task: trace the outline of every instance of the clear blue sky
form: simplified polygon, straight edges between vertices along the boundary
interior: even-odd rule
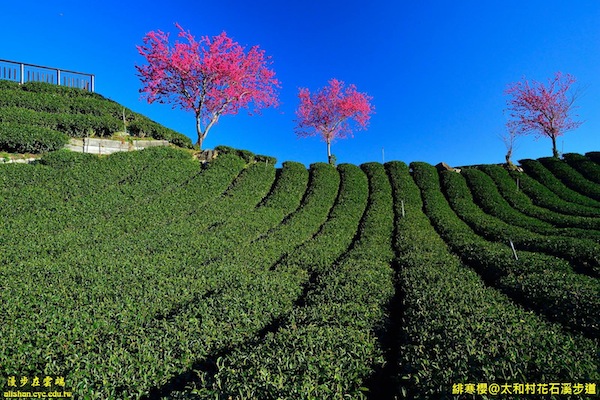
[[[223,144],[306,164],[326,160],[326,145],[319,138],[297,139],[293,131],[298,87],[321,88],[333,77],[356,85],[359,91],[371,94],[376,110],[367,131],[355,131],[355,138],[336,141],[331,147],[339,162],[359,163],[382,160],[382,147],[386,160],[445,162],[454,165],[504,162],[505,147],[497,136],[504,131],[505,88],[508,83],[525,78],[545,81],[557,71],[573,74],[585,90],[577,105],[583,125],[558,140],[559,151],[570,152],[600,151],[600,0],[405,1],[309,0],[295,1],[181,1],[85,1],[57,0],[49,1],[3,2],[0,14],[0,58],[92,73],[96,75],[97,92],[195,139],[194,115],[159,104],[146,104],[139,96],[140,83],[133,65],[144,62],[135,49],[148,31],[159,29],[176,34],[175,21],[198,37],[226,32],[243,46],[259,45],[273,60],[273,66],[282,84],[279,109],[266,109],[261,116],[223,116],[206,138],[205,149]],[[519,138],[513,160],[551,156],[550,139]]]

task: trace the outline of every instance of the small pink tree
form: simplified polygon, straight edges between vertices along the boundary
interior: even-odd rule
[[[301,88],[299,92],[300,104],[296,112],[297,118],[296,134],[301,137],[313,136],[319,133],[327,145],[328,161],[333,164],[333,158],[331,154],[331,142],[335,139],[342,139],[352,135],[350,121],[354,120],[359,129],[365,129],[374,110],[370,102],[373,98],[364,93],[359,93],[353,84],[344,89],[344,82],[331,78],[329,85],[312,94],[305,88]]]
[[[509,84],[505,94],[512,96],[507,102],[509,114],[511,118],[507,123],[507,128],[517,134],[526,134],[531,133],[551,138],[554,158],[559,156],[556,146],[556,138],[568,131],[579,127],[582,123],[573,120],[571,114],[577,94],[568,95],[567,93],[575,80],[573,76],[556,72],[554,79],[549,79],[547,85],[534,81],[530,82],[526,81]]]
[[[275,90],[279,85],[274,72],[268,68],[269,60],[257,46],[252,47],[246,54],[244,48],[227,36],[225,32],[211,39],[205,36],[198,41],[180,26],[175,24],[180,31],[178,36],[184,38],[186,42],[176,42],[172,47],[169,43],[169,35],[159,30],[150,32],[143,38],[144,46],[136,46],[140,54],[147,60],[148,65],[136,66],[143,86],[140,92],[144,94],[149,102],[169,103],[184,110],[194,112],[198,137],[197,144],[200,148],[209,131],[222,115],[235,114],[242,108],[249,108],[252,102],[255,113],[264,107],[277,106],[277,96]]]

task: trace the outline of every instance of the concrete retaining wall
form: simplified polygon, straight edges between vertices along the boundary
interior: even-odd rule
[[[30,163],[39,159],[40,158],[35,158],[17,159],[13,159],[5,160],[2,158],[0,158],[0,164],[19,163]]]
[[[141,150],[145,148],[159,146],[168,146],[169,142],[166,140],[133,140],[131,143],[126,140],[99,139],[95,138],[86,138],[82,139],[72,139],[66,148],[72,151],[96,154],[111,154],[117,152]]]

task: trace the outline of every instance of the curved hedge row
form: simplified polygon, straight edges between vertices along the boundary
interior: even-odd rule
[[[600,230],[600,220],[596,218],[564,214],[563,208],[577,207],[569,203],[560,200],[555,203],[551,199],[544,201],[544,204],[550,205],[554,205],[554,209],[543,208],[537,205],[533,204],[532,200],[522,191],[517,188],[515,177],[519,178],[519,184],[521,179],[531,182],[535,182],[528,177],[521,174],[511,176],[508,171],[501,167],[496,165],[486,165],[477,167],[492,178],[497,188],[505,199],[513,208],[537,219],[548,222],[559,227],[566,227],[586,229]],[[534,195],[539,199],[543,198],[543,195]]]
[[[595,183],[588,180],[564,161],[553,157],[546,157],[537,160],[565,185],[572,190],[596,201],[600,201],[600,186]]]
[[[192,148],[192,143],[188,137],[173,130],[164,127],[142,115],[125,108],[117,103],[98,94],[77,89],[36,82],[29,82],[23,85],[8,85],[0,86],[0,122],[6,122],[43,127],[65,133],[71,137],[86,137],[95,135],[105,137],[124,130],[123,121],[123,112],[127,123],[127,129],[133,136],[153,138],[159,140],[163,139],[181,147]]]
[[[563,159],[567,162],[567,164],[576,170],[581,174],[587,179],[600,184],[600,166],[592,161],[588,158],[582,155],[574,153],[567,153],[563,155]]]
[[[515,259],[509,246],[505,244],[487,242],[473,232],[459,217],[464,218],[464,214],[468,212],[480,221],[480,212],[471,207],[455,214],[449,204],[450,203],[456,211],[460,203],[455,201],[456,196],[466,197],[466,193],[458,194],[467,188],[453,185],[449,178],[461,176],[455,173],[442,173],[441,180],[445,189],[451,191],[453,198],[448,202],[440,190],[438,177],[434,167],[420,163],[412,163],[418,183],[423,193],[427,214],[442,237],[455,253],[459,255],[465,263],[471,266],[493,285],[504,288],[505,293],[510,293],[515,300],[571,328],[597,336],[600,327],[593,315],[600,311],[600,301],[597,295],[600,289],[600,283],[595,279],[585,276],[576,277],[569,265],[562,260],[541,254],[518,251],[518,260]],[[536,282],[537,286],[546,289],[534,290],[522,283],[524,277],[533,275],[555,278],[552,282],[547,279]],[[518,280],[511,279],[512,275],[516,276]],[[510,288],[508,282],[512,282]]]
[[[531,199],[533,203],[539,206],[550,210],[569,215],[596,218],[598,215],[598,210],[592,207],[585,206],[567,201],[563,199],[544,185],[526,174],[514,171],[509,171],[510,175],[512,176],[514,181],[519,181],[519,188]]]
[[[262,155],[257,155],[247,150],[243,150],[237,149],[227,146],[222,145],[218,145],[213,149],[220,154],[234,154],[243,159],[247,162],[262,162],[273,165],[277,163],[277,159],[274,157]]]
[[[56,130],[64,133],[72,137],[86,137],[95,135],[102,136],[109,136],[123,128],[121,124],[117,120],[110,117],[99,117],[91,115],[79,114],[70,114],[66,113],[60,114],[45,112],[40,112],[22,108],[12,107],[0,108],[0,122],[20,124],[24,125],[28,124],[33,126],[46,128]]]
[[[400,335],[398,395],[410,398],[449,398],[453,383],[494,382],[499,383],[561,381],[596,381],[599,367],[596,342],[565,333],[560,327],[549,323],[535,315],[524,311],[495,290],[488,288],[474,272],[460,265],[458,259],[449,254],[446,247],[421,211],[422,207],[429,214],[439,201],[445,201],[438,187],[433,186],[437,173],[428,166],[418,163],[412,163],[415,181],[422,187],[423,204],[405,166],[400,163],[391,163],[388,167],[394,188],[398,229],[396,243],[400,268],[398,285],[402,290],[404,309]],[[404,199],[405,217],[401,218],[399,199]],[[438,193],[439,200],[431,199],[431,193]]]
[[[600,202],[579,193],[569,188],[549,171],[544,164],[550,164],[550,162],[543,163],[540,161],[527,159],[525,160],[520,160],[519,163],[527,174],[535,179],[549,189],[559,197],[566,201],[590,208],[596,208],[596,215],[600,215]],[[559,162],[561,160],[555,160]]]
[[[28,125],[24,125],[13,123],[0,122],[0,151],[14,152],[19,153],[44,153],[60,149],[66,145],[69,141],[69,137],[63,133],[50,129]]]
[[[546,236],[530,232],[522,228],[510,225],[494,217],[484,213],[480,208],[475,205],[470,191],[463,177],[456,173],[442,173],[440,177],[444,193],[449,203],[456,214],[480,235],[489,240],[507,243],[512,240],[517,248],[535,252],[545,253],[568,259],[579,272],[595,276],[600,276],[600,244],[591,240],[557,236]]]
[[[462,169],[461,173],[465,178],[475,201],[479,207],[488,214],[494,216],[511,225],[524,228],[531,231],[545,235],[558,235],[571,236],[579,238],[587,238],[600,241],[600,231],[572,228],[558,228],[550,223],[524,214],[514,208],[502,197],[492,179],[488,175],[481,171],[473,168]],[[543,214],[548,212],[541,211]]]

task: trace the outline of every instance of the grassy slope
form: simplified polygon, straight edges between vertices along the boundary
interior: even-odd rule
[[[403,163],[328,166],[317,162],[308,170],[292,161],[275,170],[272,158],[223,147],[220,156],[205,169],[184,150],[158,148],[101,158],[62,151],[49,154],[35,165],[0,165],[0,376],[66,376],[66,386],[80,398],[342,398],[450,398],[453,384],[504,382],[515,383],[598,382],[600,375],[599,329],[600,299],[597,252],[600,211],[594,199],[600,186],[585,176],[599,167],[591,158],[576,156],[578,173],[565,161],[543,169],[530,160],[532,175],[519,175],[522,191],[514,191],[516,177],[488,165],[462,175],[439,174],[425,163],[412,163],[413,172]],[[504,238],[508,231],[517,247],[518,261]],[[2,378],[0,391],[11,390]]]
[[[191,141],[186,136],[165,127],[99,94],[77,89],[36,82],[29,82],[23,85],[14,82],[0,81],[0,151],[23,152],[33,152],[37,153],[55,149],[57,145],[49,148],[46,143],[38,144],[43,138],[57,133],[71,137],[109,137],[118,132],[124,131],[124,117],[128,131],[133,137],[142,137],[167,140],[181,147],[191,147]]]

